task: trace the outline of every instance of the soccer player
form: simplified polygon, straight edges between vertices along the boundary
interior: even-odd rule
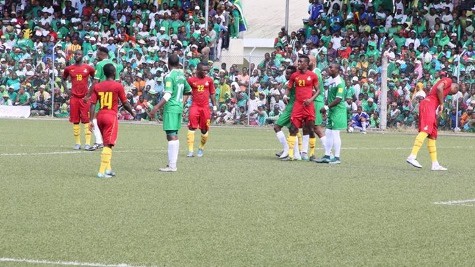
[[[77,49],[74,53],[75,64],[66,67],[62,76],[62,82],[67,94],[70,95],[70,117],[69,121],[73,124],[73,133],[75,144],[73,149],[77,150],[81,149],[80,124],[81,122],[84,126],[85,138],[85,144],[84,149],[89,150],[91,147],[91,133],[89,129],[89,103],[86,103],[82,100],[88,92],[89,80],[93,78],[95,73],[94,68],[87,64],[83,63],[83,52]],[[69,77],[71,84],[71,88],[69,91],[66,82]]]
[[[320,111],[323,115],[328,112],[327,116],[328,120],[327,124],[327,128],[325,132],[326,139],[325,148],[325,156],[317,161],[319,163],[323,163],[340,164],[341,162],[340,158],[341,142],[340,131],[347,129],[347,111],[344,99],[345,95],[345,83],[343,78],[341,78],[339,74],[340,70],[340,65],[337,63],[331,63],[328,70],[330,76],[328,94],[328,106],[324,106]],[[334,158],[331,157],[332,149],[334,150]]]
[[[303,131],[308,133],[312,132],[315,124],[315,107],[313,102],[318,95],[320,90],[318,87],[318,78],[314,72],[307,70],[310,62],[308,56],[302,55],[298,60],[298,71],[292,74],[287,85],[287,95],[289,95],[291,90],[295,90],[295,100],[291,115],[291,125],[289,129],[288,145],[289,147],[289,156],[282,160],[294,160],[294,146],[296,141],[299,128],[303,128]]]
[[[285,135],[282,130],[284,126],[290,128],[290,120],[291,114],[295,100],[295,90],[290,90],[289,95],[285,95],[283,100],[287,102],[284,111],[280,115],[274,126],[274,130],[276,134],[277,138],[283,147],[283,152],[275,154],[282,159],[288,157],[289,147]],[[285,72],[285,76],[287,81],[288,81],[293,73],[297,71],[297,68],[294,66],[288,66]],[[294,147],[298,149],[298,145]],[[294,153],[295,156],[295,150]]]
[[[177,172],[177,163],[179,147],[178,132],[181,127],[183,108],[183,93],[188,94],[191,92],[191,88],[187,81],[183,71],[179,65],[179,57],[175,54],[171,54],[168,59],[168,63],[170,71],[166,76],[164,94],[162,98],[158,104],[156,104],[150,114],[152,118],[160,108],[164,106],[163,119],[163,128],[167,135],[168,147],[168,165],[163,168],[158,169],[163,172]]]
[[[357,109],[356,114],[352,116],[352,119],[349,127],[353,127],[352,128],[360,131],[361,133],[366,134],[366,129],[369,125],[369,115],[365,112],[363,110],[362,106],[358,106]]]
[[[324,126],[325,122],[324,121],[323,114],[320,112],[321,108],[325,106],[325,98],[324,93],[325,95],[323,79],[321,71],[319,68],[315,68],[313,71],[317,76],[319,83],[319,87],[320,91],[314,102],[316,114],[315,125],[313,131],[318,137],[323,148],[325,148],[326,139]],[[309,137],[309,151],[308,156],[311,161],[316,161],[315,153],[316,139],[314,135]]]
[[[109,63],[103,66],[103,73],[106,77],[105,81],[95,84],[90,99],[91,105],[89,110],[91,119],[96,118],[96,102],[99,101],[99,110],[97,114],[97,125],[102,135],[104,144],[101,155],[101,162],[98,174],[97,175],[98,178],[110,178],[116,175],[111,169],[112,148],[116,143],[118,131],[118,120],[117,116],[118,110],[118,100],[120,100],[124,107],[131,115],[135,117],[135,114],[131,106],[126,97],[124,87],[118,82],[114,81],[116,70],[113,64]],[[95,128],[95,125],[91,123],[91,128]]]
[[[447,95],[457,94],[460,85],[452,82],[452,79],[445,77],[437,82],[431,89],[427,97],[420,102],[419,109],[419,133],[416,138],[410,155],[409,156],[406,161],[413,166],[417,168],[422,168],[422,165],[417,160],[417,155],[425,139],[428,137],[428,141],[427,146],[432,163],[431,171],[446,171],[447,169],[439,164],[437,158],[436,141],[438,133],[437,122],[437,116],[443,109],[444,100]]]
[[[109,59],[109,50],[105,47],[99,46],[96,53],[96,58],[98,62],[95,68],[95,74],[93,83],[88,94],[84,99],[84,101],[88,102],[91,92],[92,88],[96,83],[101,82],[106,80],[106,77],[103,68],[106,64],[112,64],[116,67],[115,65],[112,60]],[[95,144],[88,150],[93,151],[103,147],[103,142],[101,134],[97,125],[97,120],[95,119],[93,120],[94,128]],[[116,68],[115,79],[117,81],[119,81],[120,77],[119,73]]]
[[[187,138],[188,150],[187,157],[193,157],[195,131],[198,127],[201,131],[201,140],[197,154],[198,158],[203,156],[203,150],[208,138],[208,133],[211,117],[209,103],[210,99],[213,106],[213,112],[217,111],[214,82],[210,77],[205,74],[209,71],[209,66],[202,63],[198,63],[196,71],[196,77],[192,77],[188,79],[188,83],[191,87],[192,99],[192,103],[189,112],[189,118]],[[188,97],[185,95],[185,104]]]

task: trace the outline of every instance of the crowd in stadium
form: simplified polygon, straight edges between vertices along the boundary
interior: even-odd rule
[[[82,49],[85,63],[95,65],[97,46],[109,48],[109,57],[117,64],[127,95],[137,114],[134,119],[125,112],[119,114],[120,119],[148,120],[150,111],[160,98],[163,90],[163,77],[167,72],[167,56],[176,52],[185,71],[191,76],[199,62],[205,62],[211,66],[209,75],[215,80],[218,107],[214,120],[215,124],[248,124],[261,126],[274,123],[285,106],[283,99],[285,78],[284,69],[295,62],[299,54],[307,54],[315,58],[315,67],[321,69],[325,78],[328,65],[333,62],[340,62],[347,87],[346,101],[350,118],[362,112],[367,113],[370,128],[379,128],[382,55],[388,56],[388,127],[414,127],[417,122],[418,103],[440,77],[447,75],[460,83],[460,92],[446,101],[446,109],[440,116],[439,123],[442,128],[453,129],[457,126],[465,131],[475,131],[475,52],[473,46],[473,35],[475,27],[475,7],[473,1],[436,0],[432,1],[379,0],[367,1],[356,0],[328,1],[309,0],[308,18],[304,18],[302,29],[281,29],[275,40],[275,50],[265,56],[260,63],[242,66],[219,64],[221,51],[228,48],[230,38],[239,38],[243,19],[240,7],[231,0],[210,0],[208,27],[205,27],[205,5],[203,0],[174,0],[150,1],[109,1],[76,0],[68,1],[7,1],[2,7],[0,26],[0,105],[30,105],[33,115],[48,115],[52,113],[57,117],[68,117],[68,99],[61,78],[64,68],[74,62],[74,51]],[[51,100],[56,104],[51,111]]]

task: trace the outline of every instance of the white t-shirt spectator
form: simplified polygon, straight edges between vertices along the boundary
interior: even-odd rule
[[[258,107],[260,102],[258,98],[254,98],[256,99],[249,99],[248,102],[248,110],[247,114],[249,115],[249,114],[254,112],[258,110]],[[257,113],[249,117],[254,119],[257,118]]]
[[[409,44],[413,43],[414,45],[414,50],[418,50],[416,49],[420,46],[420,42],[419,39],[415,38],[410,38],[410,37],[406,39],[405,46],[409,47]]]
[[[445,23],[450,23],[448,22],[453,21],[453,17],[451,13],[446,14],[442,15],[442,16],[441,20]]]
[[[452,2],[452,1],[449,0],[447,1],[446,2],[441,4],[444,9],[448,7],[451,13],[453,10],[454,6]]]
[[[341,46],[341,40],[344,38],[340,36],[333,36],[331,39],[331,43],[333,44],[333,48],[336,50],[338,50]]]

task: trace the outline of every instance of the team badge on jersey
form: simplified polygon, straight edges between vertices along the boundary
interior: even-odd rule
[[[307,79],[309,81],[311,81],[311,77],[309,75]]]

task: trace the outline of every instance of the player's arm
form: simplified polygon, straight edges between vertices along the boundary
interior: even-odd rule
[[[126,96],[124,87],[122,85],[121,88],[119,91],[119,99],[120,99],[122,103],[124,108],[135,118],[136,116],[135,112],[134,112],[132,107]]]
[[[172,79],[167,76],[166,75],[165,82],[164,94],[163,96],[159,102],[155,105],[150,113],[150,116],[153,118],[158,111],[159,110],[170,100],[172,93],[173,87],[173,83]]]
[[[294,85],[295,80],[295,76],[296,75],[292,74],[287,83],[286,91],[285,94],[283,98],[285,104],[288,104],[288,95],[290,94],[291,90],[295,90]]]
[[[215,112],[217,111],[216,98],[216,92],[214,84],[214,82],[210,77],[209,82],[210,86],[209,84],[210,99],[213,106],[213,112]]]
[[[90,98],[91,102],[91,104],[89,108],[89,118],[91,122],[95,117],[96,116],[95,111],[97,99],[97,95],[94,91],[94,89],[92,89],[92,94]],[[89,126],[90,130],[93,131],[94,129],[94,123],[90,123]]]
[[[66,68],[63,72],[63,74],[61,78],[63,87],[65,91],[66,94],[70,95],[70,90],[67,86],[67,80],[69,75],[68,68]]]
[[[309,105],[309,104],[314,102],[316,98],[319,94],[320,92],[318,79],[316,75],[315,76],[313,85],[312,96],[312,97],[306,100],[305,100],[304,104],[305,106]]]
[[[94,86],[99,82],[100,78],[103,73],[103,67],[101,66],[99,66],[95,72],[94,78],[90,87],[87,94],[86,95],[83,99],[83,101],[87,103],[89,100],[92,94]]]
[[[437,95],[439,102],[439,106],[442,106],[439,108],[443,108],[442,105],[443,107],[444,99],[444,95],[443,93],[445,85],[446,84],[445,81],[443,81],[437,86],[436,90],[437,88]]]
[[[183,105],[185,106],[192,92],[192,87],[191,87],[189,82],[187,81],[189,80],[185,80],[184,84],[183,101]]]
[[[336,106],[342,101],[344,89],[342,84],[339,84],[338,86],[338,90],[336,98],[330,103],[328,105],[328,109],[330,109]]]
[[[338,90],[336,98],[330,103],[329,102],[328,106],[324,106],[320,111],[322,113],[326,113],[326,111],[336,106],[342,101],[343,97],[343,95],[344,89],[342,84],[340,84],[339,83],[337,91]]]
[[[86,95],[83,99],[83,101],[87,103],[90,99],[93,92],[93,88],[99,81],[98,79],[94,79]]]
[[[94,82],[95,74],[95,70],[92,66],[88,65],[89,77],[91,86]]]

